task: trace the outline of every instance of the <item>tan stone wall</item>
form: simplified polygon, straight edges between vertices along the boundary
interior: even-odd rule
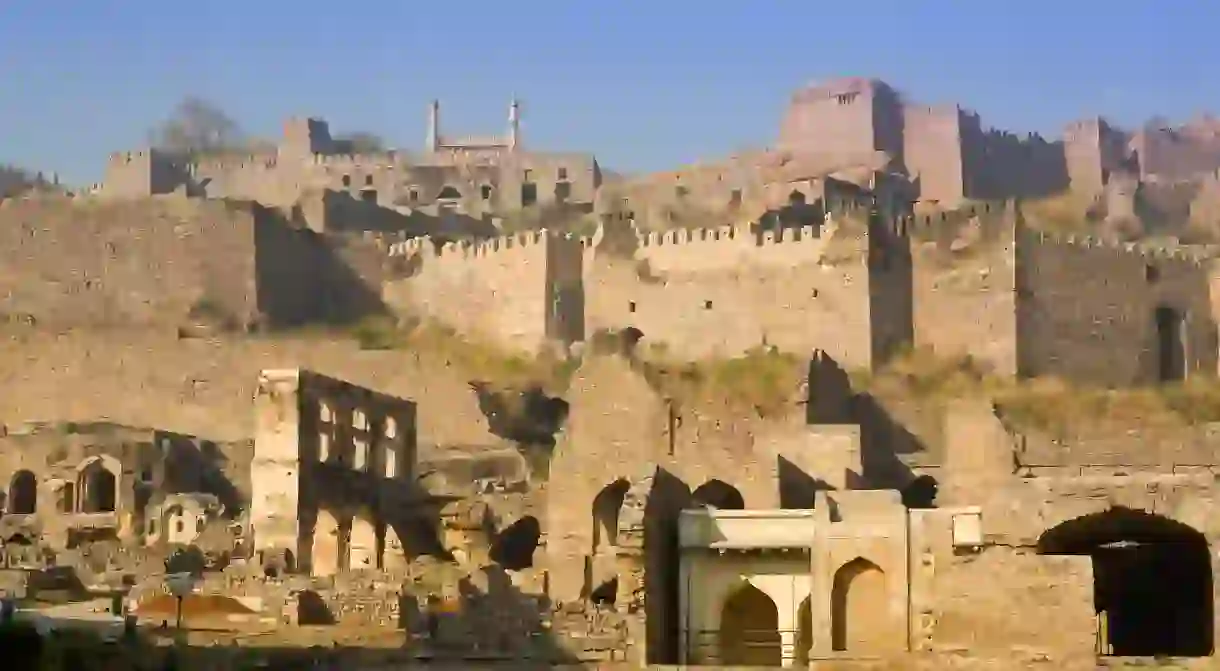
[[[1189,375],[1215,376],[1217,336],[1212,293],[1212,271],[1210,263],[1193,250],[1159,250],[1153,247],[1113,245],[1090,239],[1057,240],[1034,233],[1021,236],[1018,257],[1020,368],[1023,375],[1054,374],[1079,381],[1107,385],[1145,384],[1157,381],[1158,361],[1155,310],[1163,305],[1186,315],[1186,364]]]
[[[255,211],[249,206],[166,197],[138,201],[54,200],[7,200],[0,208],[0,240],[4,248],[0,285],[5,296],[0,309],[11,318],[31,317],[42,325],[88,324],[131,327],[179,325],[191,308],[204,300],[241,323],[251,320],[256,311],[254,252]]]

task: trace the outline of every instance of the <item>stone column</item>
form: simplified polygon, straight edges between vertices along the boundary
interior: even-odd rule
[[[795,667],[798,656],[797,643],[798,633],[790,629],[784,629],[782,624],[781,627],[780,635],[781,643],[781,665],[784,667]]]

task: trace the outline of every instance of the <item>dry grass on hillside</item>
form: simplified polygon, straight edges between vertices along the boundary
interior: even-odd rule
[[[389,317],[370,317],[356,324],[350,334],[364,350],[408,350],[445,363],[496,387],[539,387],[551,393],[563,392],[576,363],[549,352],[544,352],[532,357],[506,351],[496,345],[458,334],[453,329],[431,320],[421,320],[405,324]]]
[[[992,398],[1010,420],[1028,427],[1054,431],[1084,424],[1099,424],[1180,426],[1187,424],[1220,421],[1220,383],[1208,379],[1161,387],[1117,390],[1076,386],[1051,378],[1018,381],[1002,379],[987,373],[969,357],[939,358],[926,350],[916,349],[901,356],[874,374],[853,376],[857,388],[869,390],[882,396],[903,395],[918,401],[934,403],[954,398],[979,397]]]

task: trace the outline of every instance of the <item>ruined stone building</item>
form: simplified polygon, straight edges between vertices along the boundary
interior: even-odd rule
[[[234,519],[248,501],[248,447],[240,443],[221,443],[154,429],[132,427],[106,422],[82,423],[34,423],[7,427],[0,443],[0,477],[6,485],[1,523],[4,544],[43,546],[62,550],[98,540],[129,544],[188,543],[212,520]]]
[[[415,404],[315,373],[296,370],[269,370],[261,372],[255,401],[256,433],[251,470],[251,522],[256,554],[263,565],[290,572],[300,570],[319,577],[353,569],[383,569],[405,560],[399,531],[414,525],[412,503],[419,507],[423,500],[412,498],[415,475]]]
[[[511,210],[549,204],[590,204],[601,181],[600,168],[592,154],[531,151],[525,147],[519,126],[519,105],[515,100],[511,106],[508,138],[459,139],[440,135],[440,103],[431,105],[427,145],[418,156],[395,150],[376,155],[352,155],[344,144],[332,137],[326,121],[314,118],[287,119],[279,146],[268,154],[191,160],[150,149],[117,153],[110,156],[99,195],[114,198],[139,198],[182,190],[207,197],[256,201],[267,206],[291,206],[312,191],[336,191],[386,207],[429,210],[456,210],[475,216],[498,210]]]

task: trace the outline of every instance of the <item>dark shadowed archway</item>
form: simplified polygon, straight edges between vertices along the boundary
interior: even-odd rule
[[[620,514],[626,494],[630,488],[630,483],[627,479],[621,478],[602,488],[592,502],[592,552],[597,552],[599,548],[617,546]]]
[[[745,508],[744,498],[738,489],[719,479],[711,479],[693,491],[691,497],[693,505],[717,509],[734,510],[740,510]]]
[[[1214,648],[1213,617],[1213,580],[1208,542],[1202,534],[1188,525],[1140,510],[1119,507],[1067,521],[1047,530],[1038,541],[1038,554],[1059,555],[1089,555],[1092,559],[1094,579],[1094,604],[1099,620],[1098,654],[1118,656],[1209,656]]]
[[[38,485],[36,476],[30,470],[19,470],[11,477],[7,500],[7,513],[12,514],[35,514],[37,505],[37,491]]]
[[[490,558],[506,570],[517,571],[532,567],[534,563],[534,554],[539,544],[541,536],[541,525],[536,517],[528,515],[509,525],[497,533],[490,550]]]

